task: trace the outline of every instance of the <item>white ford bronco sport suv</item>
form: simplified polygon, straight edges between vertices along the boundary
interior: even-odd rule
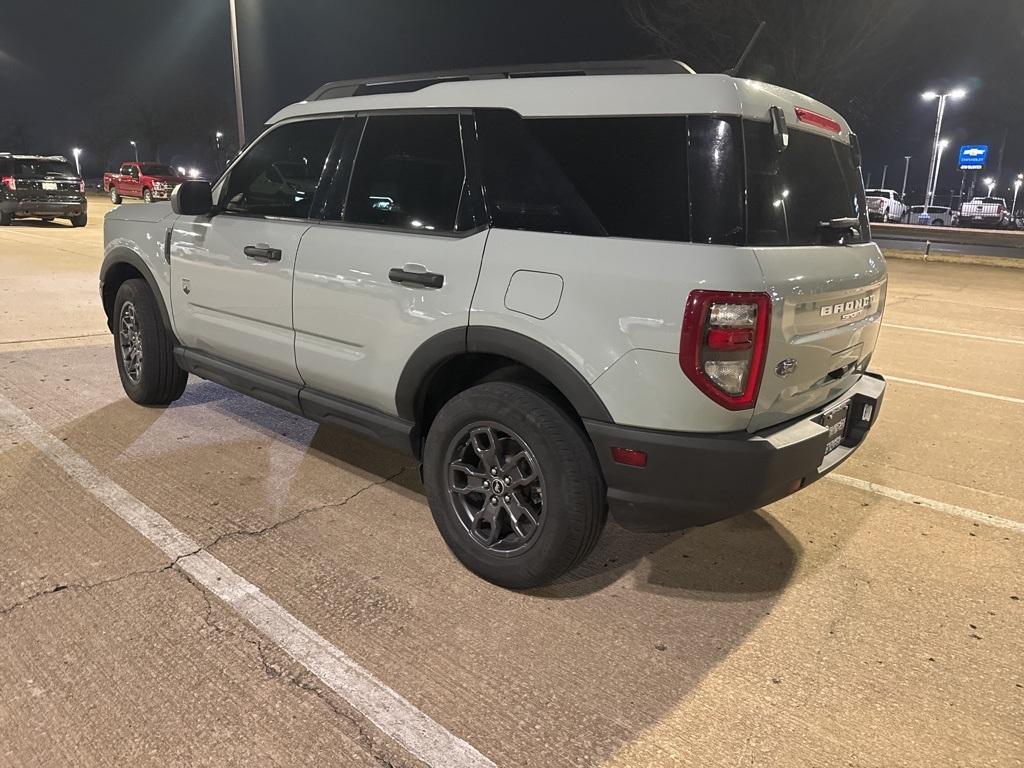
[[[558,65],[532,71],[482,70],[330,84],[277,114],[214,184],[189,181],[177,187],[171,202],[118,208],[106,215],[101,290],[124,390],[136,402],[159,406],[180,397],[190,372],[319,422],[341,425],[420,459],[429,506],[446,544],[469,569],[494,583],[520,589],[550,582],[582,560],[595,545],[609,511],[627,528],[660,532],[705,523],[780,500],[831,471],[860,445],[879,413],[885,382],[868,370],[880,326],[887,281],[885,261],[871,240],[855,138],[836,112],[798,93],[723,75],[698,75],[675,61]]]

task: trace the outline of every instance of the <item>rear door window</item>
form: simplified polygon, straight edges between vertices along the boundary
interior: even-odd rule
[[[466,182],[466,168],[463,154],[459,114],[422,114],[418,115],[372,116],[367,120],[353,169],[343,220],[354,223],[378,225],[418,231],[455,232]]]
[[[828,228],[821,225],[836,219],[854,218],[860,221],[858,235],[848,238],[846,242],[863,242],[869,235],[864,196],[860,190],[860,172],[854,162],[851,148],[843,143],[801,130],[789,130],[789,147],[780,153],[777,149],[771,127],[768,123],[744,121],[744,130],[747,170],[748,202],[748,245],[817,245],[827,243]]]

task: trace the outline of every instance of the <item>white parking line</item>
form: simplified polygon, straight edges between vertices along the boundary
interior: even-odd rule
[[[892,499],[898,501],[909,503],[966,519],[970,521],[1018,533],[1024,534],[1024,523],[931,499],[856,478],[834,473],[827,475],[830,480]]]
[[[886,373],[885,378],[887,382],[893,382],[904,383],[946,391],[969,395],[1024,405],[1024,399],[1008,396],[989,393],[916,380],[887,375]]]
[[[495,764],[466,742],[457,737],[406,700],[309,627],[304,624],[252,584],[209,553],[202,551],[199,544],[159,514],[101,473],[88,461],[41,427],[10,401],[0,395],[0,425],[21,436],[59,466],[77,483],[177,563],[177,567],[223,601],[372,722],[375,726],[425,764],[439,768],[495,768]]]
[[[896,324],[892,323],[885,323],[883,327],[918,332],[928,333],[970,339],[1024,345],[1024,340],[1007,338],[948,331]]]

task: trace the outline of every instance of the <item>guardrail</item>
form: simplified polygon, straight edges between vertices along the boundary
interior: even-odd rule
[[[926,242],[955,245],[972,245],[1001,248],[1024,249],[1024,231],[988,230],[965,228],[877,223],[871,225],[872,238],[889,241],[901,241]]]

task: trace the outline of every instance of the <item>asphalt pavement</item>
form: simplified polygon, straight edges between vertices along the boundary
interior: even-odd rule
[[[962,766],[1024,766],[1024,481],[1017,458],[1024,407],[1024,270],[893,260],[884,329],[872,365],[891,381],[879,422],[863,448],[834,475],[781,502],[707,527],[666,535],[633,535],[611,524],[584,566],[551,587],[520,593],[495,588],[462,570],[437,535],[414,466],[402,456],[194,378],[180,401],[166,409],[136,407],[122,393],[97,292],[105,201],[93,200],[89,227],[23,222],[0,229],[0,765],[537,766]]]

